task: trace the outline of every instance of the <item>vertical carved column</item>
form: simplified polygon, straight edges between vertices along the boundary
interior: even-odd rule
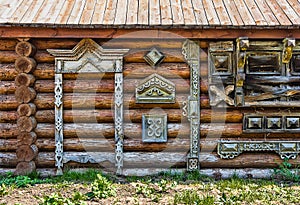
[[[63,104],[62,99],[63,95],[62,80],[63,82],[62,74],[55,74],[55,90],[54,88],[55,96],[55,103],[54,101],[55,107],[55,154],[55,158],[57,170],[57,175],[61,175],[63,174],[62,170],[63,166],[63,120]]]
[[[123,142],[124,138],[123,123],[123,73],[115,73],[115,140],[116,146],[115,151],[116,167],[117,169],[116,174],[120,175],[122,174],[123,162]]]
[[[199,75],[200,67],[200,50],[199,45],[192,41],[187,40],[183,43],[182,52],[190,68],[190,95],[188,99],[188,118],[190,122],[190,152],[187,157],[187,168],[189,171],[196,170],[200,168],[199,159],[199,149],[200,143],[199,145],[200,131],[200,79]]]
[[[16,153],[18,164],[17,163],[15,174],[20,175],[30,173],[36,170],[34,159],[35,159],[38,153],[38,149],[35,143],[37,137],[34,131],[37,124],[35,117],[36,108],[35,104],[31,103],[34,99],[36,95],[36,93],[33,87],[35,80],[34,76],[31,74],[36,67],[36,62],[32,56],[34,56],[36,50],[34,46],[29,42],[25,40],[21,40],[21,41],[17,43],[15,50],[18,55],[18,57],[15,62],[15,68],[18,73],[15,79],[15,83],[16,87],[15,96],[19,104],[17,111],[18,115],[17,125],[19,130],[19,133],[17,139],[17,146]]]

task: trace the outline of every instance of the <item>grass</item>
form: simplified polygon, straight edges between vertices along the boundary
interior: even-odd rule
[[[37,184],[52,184],[58,190],[68,190],[77,183],[86,184],[89,190],[85,189],[83,191],[79,190],[69,194],[68,197],[64,196],[58,191],[51,194],[46,194],[38,198],[40,204],[85,204],[89,201],[100,200],[105,203],[108,199],[110,204],[113,201],[132,204],[154,203],[161,204],[202,204],[206,205],[211,204],[228,204],[232,205],[237,204],[299,204],[300,194],[299,176],[297,172],[291,172],[290,168],[288,164],[284,164],[274,171],[274,180],[268,180],[241,179],[237,177],[233,177],[229,179],[217,180],[202,175],[198,172],[182,173],[177,173],[165,172],[154,176],[117,178],[115,176],[105,175],[96,170],[89,170],[83,173],[73,172],[67,172],[62,176],[46,178],[46,179],[41,178],[36,174],[25,176],[13,176],[11,173],[0,177],[0,197],[4,197],[9,195],[13,189],[29,188]],[[129,196],[134,199],[134,202],[122,201],[125,196]]]

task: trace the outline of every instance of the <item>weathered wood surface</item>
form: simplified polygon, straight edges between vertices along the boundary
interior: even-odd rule
[[[36,61],[32,58],[25,57],[21,56],[21,57],[16,58],[15,63],[15,67],[16,71],[18,71],[20,73],[28,73],[33,72],[36,67]]]
[[[18,146],[16,150],[16,154],[18,161],[23,162],[23,161],[28,162],[32,161],[36,157],[38,153],[38,149],[36,145],[32,144],[33,145],[22,145]]]
[[[200,153],[200,164],[202,168],[261,168],[275,168],[284,161],[276,154],[270,152],[263,155],[260,153],[245,153],[231,160],[222,159],[215,153]],[[186,152],[173,152],[163,152],[159,153],[155,152],[124,152],[124,163],[125,167],[130,168],[168,168],[175,166],[178,168],[185,168],[186,164]],[[39,153],[35,161],[37,168],[53,168],[55,163],[54,156],[54,152],[39,152]],[[96,157],[95,162],[97,166],[104,165],[114,167],[114,152],[99,152],[94,155]],[[0,162],[3,167],[15,167],[17,164],[16,154],[12,152],[5,152],[1,154]],[[66,152],[65,155],[67,159],[72,159],[78,161],[85,159],[88,159],[88,153],[84,152]],[[295,168],[299,163],[299,157],[294,160],[289,161]],[[72,164],[82,168],[83,163],[74,163]]]
[[[154,73],[161,75],[166,78],[179,78],[188,79],[190,75],[189,72],[189,66],[185,63],[173,63],[175,62],[165,63],[165,61],[155,70],[148,65],[144,62],[140,63],[128,63],[124,64],[124,69],[123,73],[125,78],[144,78]],[[36,79],[54,79],[54,64],[48,63],[39,63],[33,73]],[[4,64],[3,62],[0,66],[0,79],[5,81],[14,80],[17,74],[15,69],[14,64],[10,63]],[[102,75],[104,74],[64,74],[64,79],[68,79],[72,80],[88,78],[93,79],[113,79],[114,74],[109,74]],[[203,68],[201,71],[201,76],[207,76],[207,70],[203,64]]]
[[[16,86],[33,86],[34,82],[35,82],[35,78],[34,76],[30,74],[21,73],[19,74],[15,77],[15,81],[14,81]]]
[[[89,79],[83,80],[80,75],[78,80],[64,80],[63,88],[64,92],[74,92],[72,91],[81,92],[114,92],[114,81],[110,79],[92,80]],[[54,89],[55,85],[54,84],[54,80],[37,80],[35,83],[33,88],[40,93],[52,93]],[[16,90],[16,84],[12,81],[0,81],[0,94],[14,94]],[[176,87],[176,92],[179,93],[185,92],[188,93],[189,91],[189,80],[185,79],[168,79],[175,83]],[[135,87],[141,79],[125,79],[124,84],[124,92],[135,92]],[[208,93],[208,83],[207,79],[202,79],[200,83],[201,94]]]
[[[32,103],[27,103],[29,104],[20,104],[18,107],[17,112],[19,116],[26,116],[28,117],[32,115],[35,115],[36,111],[36,105]]]
[[[14,173],[16,175],[24,175],[34,172],[36,170],[36,166],[34,161],[28,161],[30,162],[25,161],[27,162],[19,162],[16,167],[16,169]]]
[[[23,86],[20,86],[16,89],[15,94],[15,98],[18,103],[28,103],[32,101],[33,101],[33,100],[36,96],[36,92],[33,88],[22,85]]]
[[[37,136],[35,132],[20,132],[20,133],[17,137],[17,146],[22,145],[29,145],[34,144],[37,138]],[[2,144],[4,144],[8,143],[8,140],[5,140],[7,141]]]
[[[22,116],[17,119],[17,125],[20,131],[23,131],[30,132],[36,127],[37,123],[35,118],[31,116],[30,117],[24,116]]]
[[[34,55],[36,51],[36,47],[34,45],[29,42],[25,41],[21,41],[16,44],[15,50],[18,55],[27,57],[32,56]]]

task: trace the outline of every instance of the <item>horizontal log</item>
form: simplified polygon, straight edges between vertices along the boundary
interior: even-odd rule
[[[77,136],[80,138],[92,137],[97,138],[114,138],[114,123],[105,123],[100,124],[96,123],[79,123],[75,124],[64,124],[64,138],[73,138]],[[184,124],[168,123],[168,137],[173,138],[180,136],[187,136],[189,133],[189,124]],[[132,124],[124,123],[124,132],[125,138],[140,138],[142,135],[142,125],[139,123]],[[55,128],[54,124],[45,124],[39,123],[36,128],[35,131],[39,138],[49,138],[54,137],[54,132]]]
[[[14,82],[15,81],[1,81],[0,79],[0,95],[14,94],[16,90],[16,86]]]
[[[165,40],[157,39],[153,40],[149,39],[140,39],[130,40],[122,38],[115,38],[113,39],[95,39],[93,40],[104,48],[111,49],[117,49],[124,48],[131,49],[140,48],[142,49],[155,47],[162,48],[180,48],[181,50],[183,39],[163,39]],[[31,42],[35,45],[40,49],[50,49],[48,48],[57,49],[71,49],[77,45],[81,39],[75,39],[67,38],[69,39],[64,38],[60,39],[46,38],[48,39],[31,39]],[[7,47],[11,47],[16,43],[12,42],[5,42],[7,45]]]
[[[16,111],[0,111],[0,123],[15,123],[17,121],[18,115]]]
[[[0,39],[0,50],[4,50],[3,51],[7,50],[14,51],[15,49],[15,47],[19,41],[17,39],[9,38],[4,38]]]
[[[16,123],[0,123],[0,138],[15,138],[19,135],[19,131],[18,127]]]
[[[189,142],[190,142],[188,138],[179,138],[174,139],[170,138],[167,143],[144,143],[139,139],[125,139],[123,147],[125,152],[135,151],[154,152],[174,152],[178,151],[180,152],[189,150]],[[115,148],[115,143],[114,139],[92,138],[70,138],[64,140],[64,151],[78,151],[80,152],[85,151],[89,152],[93,151],[93,152],[97,151],[106,152],[114,152]],[[52,138],[40,138],[35,142],[40,151],[54,151],[55,147],[55,140]],[[12,144],[15,142],[15,139],[8,139],[2,144],[6,145],[8,151],[12,150],[16,147]],[[12,147],[8,147],[10,145]],[[1,139],[0,144],[1,146]]]

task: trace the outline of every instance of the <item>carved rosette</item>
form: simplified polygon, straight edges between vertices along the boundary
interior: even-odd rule
[[[122,71],[123,59],[124,54],[128,52],[128,49],[104,49],[91,39],[83,39],[71,50],[60,50],[48,49],[49,53],[55,56],[55,91],[55,146],[56,146],[55,153],[55,157],[57,170],[57,174],[62,174],[63,164],[74,159],[64,155],[63,148],[63,99],[62,101],[63,93],[63,82],[62,73],[98,73],[111,72],[115,73],[115,102],[114,106],[115,112],[115,165],[117,169],[117,174],[122,174],[123,160],[123,135],[124,137],[123,128],[123,75]],[[79,157],[81,163],[98,163],[93,158]]]
[[[199,159],[199,155],[200,121],[200,79],[199,75],[200,65],[200,49],[199,45],[192,41],[187,40],[183,43],[182,52],[184,57],[189,65],[190,69],[190,95],[188,99],[188,118],[190,122],[190,152],[187,158],[187,170],[191,171],[196,170],[200,168]]]

